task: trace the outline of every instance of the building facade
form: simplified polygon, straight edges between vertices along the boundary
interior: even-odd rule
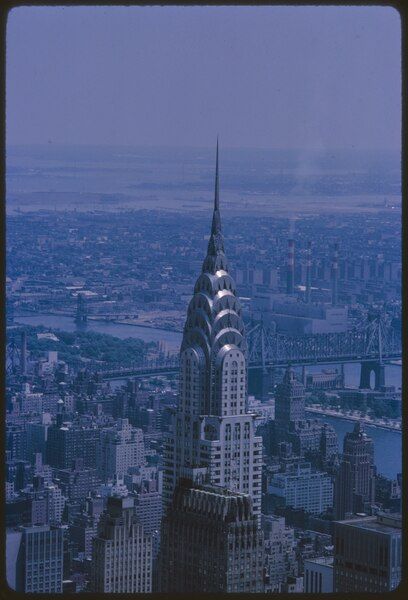
[[[262,528],[264,532],[265,562],[265,593],[279,593],[290,578],[298,576],[298,566],[295,551],[295,542],[294,529],[286,526],[284,517],[269,515],[262,515]]]
[[[180,353],[179,402],[172,415],[170,433],[165,437],[164,448],[163,501],[165,513],[162,529],[160,566],[161,575],[160,584],[162,591],[263,591],[263,576],[258,561],[262,548],[262,532],[260,528],[262,459],[262,438],[255,435],[257,414],[248,410],[247,377],[247,348],[241,307],[225,254],[219,206],[218,145],[217,150],[214,208],[210,239],[201,272],[194,287],[194,294],[189,304]],[[238,550],[235,541],[238,536],[247,536],[248,551]],[[232,523],[228,507],[232,503],[240,513]],[[178,492],[180,481],[189,480],[191,489]],[[232,561],[239,572],[231,571],[228,555]],[[205,491],[196,487],[205,484],[214,491]]]
[[[333,556],[323,557],[319,557],[312,559],[306,559],[304,562],[304,592],[309,593],[333,593]]]
[[[131,425],[126,417],[125,419],[119,419],[115,427],[103,430],[101,432],[97,455],[97,465],[98,473],[103,480],[112,479],[116,477],[123,477],[127,472],[129,468],[141,466],[145,464],[145,451],[143,431]]]
[[[372,439],[365,433],[361,423],[356,423],[353,431],[345,434],[342,459],[335,483],[334,513],[336,519],[341,520],[354,513],[364,512],[366,504],[374,504],[375,496],[375,478],[376,472],[374,464],[374,447]]]
[[[135,514],[133,498],[109,497],[107,503],[107,511],[101,516],[98,526],[98,534],[93,543],[91,581],[92,591],[96,592],[131,593],[150,593],[152,589],[152,546],[151,537],[144,532],[143,527],[138,521]]]
[[[180,377],[179,404],[173,415],[171,433],[165,438],[164,460],[163,497],[166,508],[170,506],[175,488],[180,477],[188,477],[197,482],[204,481],[252,496],[254,512],[260,520],[261,497],[262,441],[255,433],[256,414],[248,412],[247,387],[247,349],[241,308],[233,280],[228,271],[228,264],[224,249],[219,207],[218,148],[213,219],[207,254],[188,309],[180,353]]]
[[[30,593],[46,593],[51,594],[62,593],[63,571],[63,528],[42,524],[41,526],[21,527],[16,531],[7,532],[6,550],[7,558],[7,581],[11,588],[19,592]]]
[[[170,593],[247,593],[264,591],[263,574],[264,562],[263,536],[253,511],[251,497],[214,486],[191,486],[191,480],[180,480],[171,509],[164,517],[160,563],[160,591]]]
[[[288,466],[287,471],[282,473],[276,473],[271,479],[268,488],[269,493],[282,498],[286,506],[295,509],[302,509],[311,514],[320,514],[332,507],[333,501],[333,484],[330,476],[326,473],[312,470],[310,463],[298,463],[293,465]]]
[[[401,542],[402,524],[401,515],[383,513],[375,516],[359,518],[334,522],[334,592],[349,593],[355,592],[384,593],[396,589],[401,579],[402,557],[402,546]]]

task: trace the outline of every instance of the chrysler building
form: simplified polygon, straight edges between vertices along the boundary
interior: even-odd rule
[[[221,225],[219,193],[218,142],[217,140],[214,207],[208,250],[188,308],[180,354],[179,398],[178,405],[173,414],[170,432],[165,439],[163,497],[165,508],[170,508],[179,479],[190,480],[193,484],[214,486],[251,497],[252,512],[260,523],[261,496],[262,438],[255,435],[255,414],[248,411],[247,388],[247,349],[241,305],[236,294],[235,284],[229,272]]]

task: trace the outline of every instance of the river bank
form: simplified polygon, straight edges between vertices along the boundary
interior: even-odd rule
[[[305,410],[310,413],[328,416],[354,422],[359,421],[371,426],[383,429],[390,430],[401,433],[401,422],[386,423],[383,419],[374,419],[366,415],[356,414],[350,414],[344,411],[339,411],[317,407],[308,406]]]

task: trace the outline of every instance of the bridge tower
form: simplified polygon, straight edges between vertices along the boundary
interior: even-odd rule
[[[27,338],[26,331],[23,330],[21,334],[20,360],[20,370],[22,375],[26,375],[27,371]]]
[[[385,367],[383,361],[383,355],[388,353],[392,349],[393,343],[392,330],[390,327],[389,316],[383,311],[373,311],[368,314],[365,330],[365,354],[368,358],[372,354],[376,359],[367,359],[361,362],[360,383],[360,389],[370,389],[371,372],[375,375],[374,389],[376,390],[385,385]]]
[[[248,373],[248,392],[255,395],[262,400],[268,400],[268,393],[273,385],[274,381],[274,370],[267,366],[267,354],[268,332],[265,327],[262,318],[261,321],[250,333],[253,335],[248,334],[247,340],[250,357],[256,350],[259,354],[260,364],[259,368],[251,369]]]
[[[77,303],[75,321],[78,324],[86,324],[87,322],[88,317],[88,313],[85,299],[83,294],[82,293],[78,293],[77,298]]]
[[[371,385],[371,373],[373,372],[375,377],[375,381],[374,388],[376,390],[385,385],[385,366],[377,360],[375,361],[364,361],[361,363],[360,382],[360,389],[370,389]]]

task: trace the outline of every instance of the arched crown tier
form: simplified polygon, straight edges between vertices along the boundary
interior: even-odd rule
[[[246,368],[247,350],[241,305],[236,295],[236,285],[228,270],[228,262],[225,254],[219,205],[218,164],[218,151],[217,153],[215,196],[211,232],[206,256],[203,263],[202,271],[197,280],[194,289],[194,294],[189,304],[181,348],[181,353],[191,347],[200,347],[205,357],[207,373],[210,381],[215,381],[218,357],[224,354],[225,348],[235,347],[241,351]],[[215,390],[213,385],[209,392],[211,396],[211,405],[215,407],[214,398]],[[210,399],[206,399],[206,404]]]

